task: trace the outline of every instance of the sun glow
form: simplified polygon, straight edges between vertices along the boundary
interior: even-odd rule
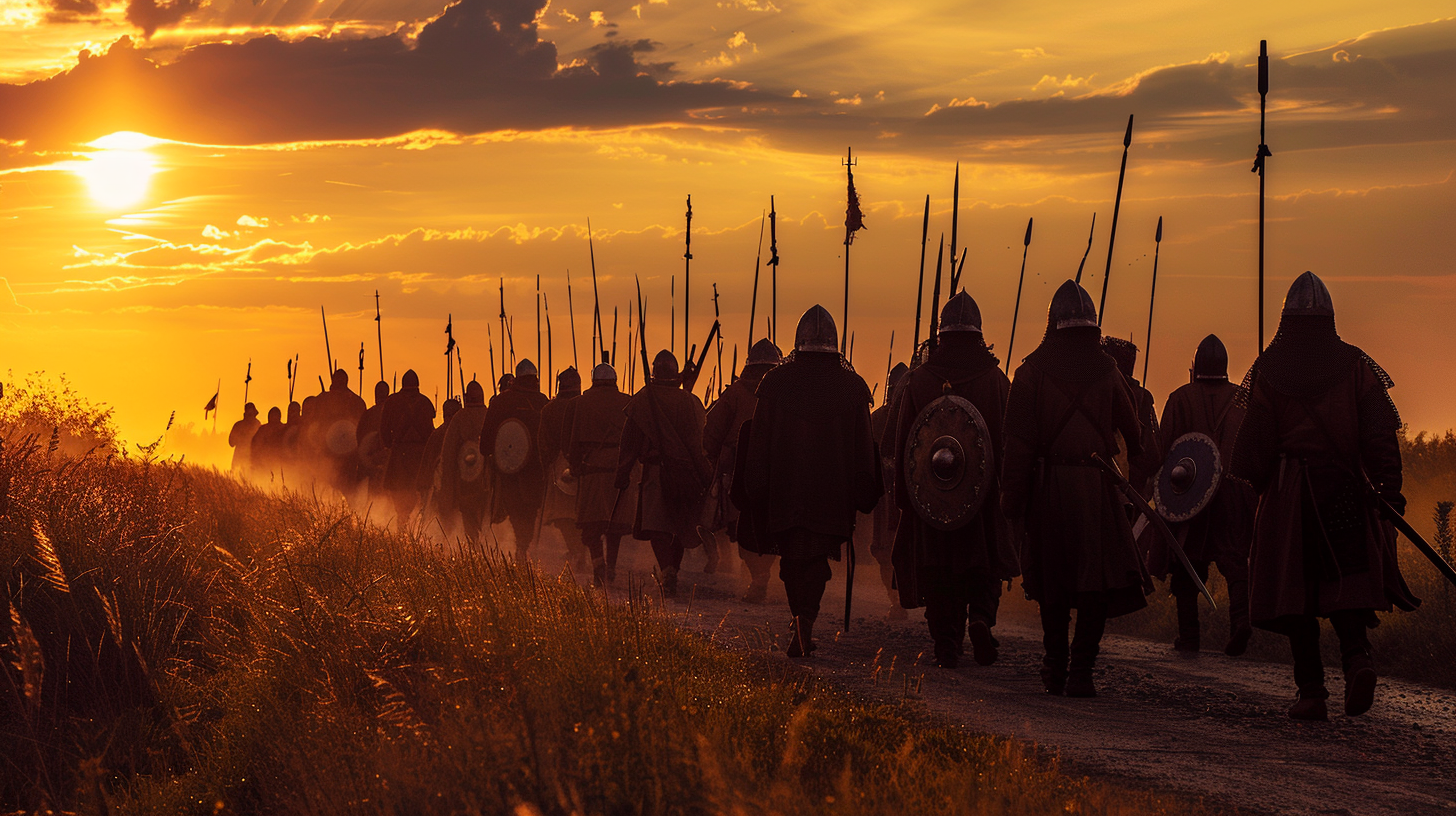
[[[161,143],[158,139],[135,132],[117,132],[91,142],[88,146],[99,150],[85,155],[84,160],[76,163],[73,170],[86,184],[92,200],[103,207],[117,209],[135,205],[147,195],[152,177],[158,170],[157,158],[147,149]]]

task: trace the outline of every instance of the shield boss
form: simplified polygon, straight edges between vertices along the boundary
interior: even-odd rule
[[[478,440],[472,439],[464,442],[457,453],[457,464],[459,476],[463,482],[472,483],[480,478],[484,470],[484,458],[480,452]]]
[[[1183,435],[1173,443],[1157,476],[1153,500],[1159,514],[1168,522],[1183,522],[1192,519],[1206,508],[1216,493],[1222,478],[1222,461],[1217,445],[1208,435],[1196,432]]]
[[[926,523],[939,530],[953,530],[966,526],[978,512],[987,493],[994,465],[988,430],[983,417],[973,404],[961,397],[948,395],[934,400],[922,410],[913,423],[907,439],[903,465],[903,475],[908,493],[917,512]]]
[[[504,421],[497,430],[494,445],[494,460],[497,470],[508,475],[518,473],[526,466],[531,449],[531,439],[529,431],[525,424],[519,419],[512,418]]]

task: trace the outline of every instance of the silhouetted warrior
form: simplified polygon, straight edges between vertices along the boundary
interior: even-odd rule
[[[1086,291],[1069,279],[1058,289],[1051,302],[1045,338],[1017,369],[1008,398],[1001,502],[1008,518],[1024,521],[1026,536],[1021,563],[1027,595],[1040,604],[1045,653],[1042,675],[1047,692],[1078,697],[1095,696],[1092,672],[1107,619],[1143,608],[1150,580],[1145,577],[1123,501],[1112,482],[1091,459],[1094,453],[1111,462],[1119,448],[1119,433],[1131,456],[1140,453],[1141,431],[1124,377],[1113,359],[1101,350],[1094,304]],[[1071,609],[1078,610],[1076,629],[1069,653],[1067,635]]]
[[[481,450],[489,456],[495,470],[491,493],[491,523],[499,523],[509,518],[515,535],[517,560],[524,562],[534,537],[537,515],[542,507],[545,485],[545,472],[536,444],[541,412],[548,400],[540,391],[538,370],[530,360],[522,360],[517,364],[513,381],[490,402],[480,438]]]
[[[286,484],[291,482],[295,487],[302,487],[306,480],[300,475],[305,467],[304,426],[301,403],[292,400],[288,406],[284,428],[281,465]]]
[[[1162,465],[1162,448],[1159,443],[1157,414],[1153,396],[1134,376],[1138,347],[1130,341],[1111,336],[1102,338],[1103,350],[1116,361],[1117,367],[1126,379],[1141,428],[1141,452],[1135,455],[1129,452],[1124,470],[1130,482],[1143,497],[1151,497],[1153,481]]]
[[[447,424],[442,445],[439,484],[438,511],[446,527],[453,529],[455,514],[459,514],[465,537],[474,543],[482,530],[488,507],[486,460],[479,447],[482,430],[487,412],[482,385],[475,380],[466,385],[464,405]]]
[[[390,393],[389,383],[382,380],[374,388],[374,404],[362,414],[356,428],[356,438],[360,469],[359,482],[367,481],[367,495],[370,502],[383,499],[383,480],[389,454],[380,435],[383,406]]]
[[[831,315],[817,304],[803,315],[797,327],[794,353],[781,365],[766,373],[757,391],[758,402],[749,427],[742,482],[747,501],[744,518],[753,528],[752,543],[764,552],[777,553],[793,621],[794,636],[786,653],[794,657],[811,654],[816,649],[812,635],[824,589],[831,575],[828,559],[839,560],[843,545],[852,539],[856,512],[871,512],[883,491],[877,451],[870,432],[870,391],[861,378],[844,362],[838,351],[838,336]]]
[[[956,668],[968,633],[976,663],[990,666],[997,658],[997,643],[992,634],[999,606],[1001,581],[1019,574],[1006,520],[998,505],[999,477],[991,476],[979,511],[957,530],[939,530],[927,523],[916,509],[904,479],[896,479],[895,494],[901,513],[894,546],[894,563],[901,604],[908,609],[924,605],[938,666]],[[895,462],[904,462],[910,433],[923,409],[944,395],[958,396],[970,402],[984,418],[993,463],[1002,461],[1004,414],[1010,383],[982,336],[980,310],[971,296],[962,290],[946,303],[940,316],[938,342],[923,364],[907,374],[900,399],[894,439]]]
[[[357,482],[358,470],[358,426],[366,410],[365,401],[348,387],[348,373],[341,368],[333,373],[329,389],[314,399],[305,414],[318,435],[319,463],[320,475],[337,490],[346,495],[351,494]]]
[[[422,516],[428,521],[431,514],[439,515],[438,490],[444,440],[449,424],[462,407],[460,399],[452,397],[443,402],[441,410],[442,422],[438,427],[434,428],[426,442],[423,458],[417,472],[415,483],[415,489],[419,496]]]
[[[592,385],[573,402],[565,435],[567,439],[565,454],[576,489],[576,520],[581,541],[591,556],[594,586],[603,586],[613,581],[622,537],[630,531],[637,501],[631,486],[619,498],[615,485],[623,429],[627,421],[625,409],[632,398],[617,389],[617,373],[610,365],[600,364],[592,371]]]
[[[254,475],[272,480],[281,479],[281,469],[285,451],[285,439],[286,427],[282,420],[282,411],[275,405],[269,409],[266,423],[259,427],[253,436],[251,443],[251,461]]]
[[[1398,414],[1387,393],[1393,382],[1363,351],[1342,341],[1336,332],[1332,299],[1321,279],[1307,271],[1294,282],[1285,298],[1278,332],[1248,374],[1249,408],[1234,448],[1232,475],[1250,482],[1260,497],[1250,558],[1251,617],[1255,626],[1289,636],[1299,695],[1288,716],[1304,720],[1327,720],[1327,696],[1319,643],[1319,618],[1328,616],[1338,637],[1345,676],[1345,713],[1358,716],[1372,707],[1377,680],[1366,630],[1377,624],[1376,611],[1413,610],[1417,604],[1398,567],[1394,532],[1380,517],[1366,491],[1372,489],[1398,512],[1404,512]]]
[[[243,418],[236,422],[230,430],[228,441],[229,445],[234,448],[231,465],[231,471],[246,476],[252,469],[252,439],[261,426],[257,418],[258,412],[254,404],[250,402],[245,405]]]
[[[888,499],[882,497],[868,517],[860,520],[856,527],[856,545],[863,541],[878,565],[880,577],[890,603],[889,618],[903,621],[908,616],[900,601],[900,594],[895,583],[892,557],[895,534],[900,522],[900,510],[893,496],[897,468],[895,440],[892,435],[899,406],[897,400],[904,391],[900,388],[909,369],[904,363],[898,363],[887,374],[885,403],[871,412],[871,432],[879,447],[882,477]]]
[[[491,401],[494,401],[495,397],[509,389],[514,382],[515,376],[509,372],[502,374],[497,383],[497,394],[492,396]]]
[[[1223,478],[1212,501],[1188,523],[1172,525],[1201,580],[1207,583],[1209,564],[1216,563],[1227,584],[1229,596],[1230,639],[1224,650],[1230,656],[1243,655],[1250,637],[1248,581],[1248,560],[1257,498],[1246,482]],[[1202,433],[1215,441],[1225,469],[1232,460],[1234,445],[1246,411],[1246,396],[1240,387],[1227,381],[1227,351],[1217,336],[1210,334],[1199,343],[1190,372],[1190,382],[1174,391],[1167,399],[1159,432],[1160,449],[1169,452],[1177,439],[1189,433]],[[1173,648],[1194,654],[1200,650],[1199,590],[1161,540],[1155,539],[1149,562],[1150,572],[1157,577],[1171,576],[1170,589],[1176,600],[1179,632]]]
[[[425,455],[427,443],[434,429],[436,410],[432,401],[420,392],[418,375],[411,368],[400,379],[401,389],[385,399],[380,422],[380,442],[389,451],[383,485],[392,500],[399,525],[405,524],[417,503],[416,480]]]
[[[705,454],[715,465],[715,526],[726,530],[730,541],[739,542],[740,512],[729,498],[738,455],[740,433],[744,424],[750,420],[757,404],[756,391],[764,374],[782,362],[781,350],[765,337],[753,344],[740,376],[730,384],[707,412],[704,439]],[[763,603],[766,599],[774,556],[761,554],[739,547],[740,555],[749,571],[750,583],[743,600],[750,603]]]
[[[563,477],[568,468],[565,456],[568,441],[570,414],[574,399],[581,395],[581,377],[574,367],[569,367],[557,375],[557,392],[541,410],[540,424],[537,435],[537,445],[545,470],[545,499],[543,507],[543,522],[555,526],[562,535],[566,555],[581,566],[585,566],[584,550],[579,548],[580,535],[577,526],[576,497],[564,491],[562,485],[571,486]]]
[[[695,396],[681,389],[677,359],[664,349],[653,359],[650,382],[631,399],[625,409],[628,420],[624,428],[614,486],[625,493],[635,464],[642,463],[634,538],[650,541],[657,561],[662,591],[666,597],[676,598],[678,575],[685,548],[695,548],[701,543],[696,531],[703,507],[703,497],[712,477],[712,469],[703,452],[704,408]]]

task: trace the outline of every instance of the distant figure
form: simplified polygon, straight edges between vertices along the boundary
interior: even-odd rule
[[[428,522],[431,517],[438,514],[439,480],[444,440],[449,424],[462,408],[460,398],[450,397],[443,404],[441,410],[442,421],[439,426],[433,429],[426,443],[423,456],[415,479],[415,489],[419,497],[422,517]]]
[[[1207,583],[1210,564],[1216,564],[1228,587],[1228,610],[1231,635],[1224,652],[1230,656],[1243,655],[1252,633],[1249,617],[1248,562],[1257,497],[1247,483],[1224,477],[1206,508],[1185,523],[1172,525],[1201,580]],[[1217,446],[1225,472],[1232,460],[1236,440],[1245,415],[1248,394],[1227,380],[1227,351],[1217,336],[1210,334],[1198,345],[1190,373],[1190,381],[1168,396],[1159,430],[1160,450],[1171,451],[1175,441],[1186,434],[1199,433],[1210,437]],[[1174,649],[1191,654],[1200,651],[1199,590],[1160,540],[1156,540],[1149,561],[1149,571],[1157,578],[1170,578],[1170,590],[1177,601],[1178,633]]]
[[[446,423],[440,458],[438,510],[445,528],[453,530],[457,513],[464,533],[469,542],[475,543],[482,530],[488,506],[486,462],[480,448],[481,431],[487,412],[483,387],[477,380],[466,385],[463,407]]]
[[[1128,515],[1112,480],[1091,459],[1094,453],[1111,462],[1119,449],[1118,434],[1132,457],[1141,452],[1141,430],[1125,378],[1100,345],[1095,306],[1085,290],[1068,279],[1052,297],[1045,338],[1016,370],[1008,397],[1002,479],[1002,505],[1007,517],[1024,523],[1026,536],[1021,564],[1027,596],[1039,603],[1044,636],[1043,684],[1049,693],[1074,697],[1095,697],[1093,670],[1107,619],[1144,608],[1150,583],[1135,547]],[[1068,628],[1072,609],[1078,610],[1075,634],[1068,650]]]
[[[1400,419],[1387,391],[1394,385],[1386,373],[1359,348],[1342,341],[1336,331],[1332,299],[1321,279],[1307,271],[1288,289],[1276,337],[1257,359],[1247,378],[1249,406],[1233,452],[1232,476],[1248,481],[1260,496],[1250,557],[1251,618],[1254,626],[1286,635],[1290,640],[1298,698],[1287,714],[1296,720],[1327,720],[1327,692],[1321,656],[1319,618],[1328,618],[1338,636],[1345,678],[1344,709],[1347,715],[1360,715],[1372,708],[1377,679],[1366,629],[1377,625],[1376,611],[1413,610],[1418,604],[1399,570],[1394,530],[1378,513],[1372,492],[1402,514],[1405,508],[1399,440]]]
[[[389,382],[381,380],[374,387],[374,404],[362,414],[356,428],[356,439],[359,462],[359,481],[367,483],[367,495],[370,502],[384,500],[383,481],[388,452],[380,435],[383,406],[390,394]]]
[[[603,587],[614,581],[621,540],[631,529],[637,501],[631,486],[619,496],[614,485],[623,430],[627,420],[625,410],[632,397],[617,389],[617,371],[607,363],[593,368],[591,387],[574,400],[566,433],[566,457],[576,490],[576,521],[581,541],[590,554],[594,586]]]
[[[281,479],[281,468],[285,452],[284,448],[286,428],[282,420],[282,411],[275,405],[269,409],[266,423],[257,429],[251,441],[251,459],[254,475],[265,476],[270,480]]]
[[[303,442],[304,424],[301,404],[295,400],[288,404],[283,441],[282,466],[287,482],[300,489],[305,485],[306,480],[302,475],[302,471],[307,467]]]
[[[730,541],[738,544],[740,512],[730,499],[731,490],[738,457],[739,438],[743,425],[751,419],[757,403],[756,391],[764,375],[782,362],[782,351],[765,337],[754,343],[748,354],[743,370],[707,411],[704,439],[705,453],[710,461],[715,463],[714,500],[715,527],[726,529]],[[774,554],[762,555],[740,547],[740,556],[749,570],[750,582],[742,601],[759,605],[766,600]]]
[[[1103,350],[1116,361],[1117,367],[1126,379],[1141,428],[1140,442],[1142,447],[1140,454],[1127,456],[1126,466],[1122,469],[1136,490],[1145,497],[1151,497],[1153,481],[1162,465],[1162,453],[1158,433],[1158,420],[1153,396],[1144,385],[1133,376],[1139,349],[1132,341],[1108,336],[1101,339]]]
[[[657,561],[658,573],[664,597],[675,598],[684,550],[697,547],[701,542],[697,534],[705,493],[713,474],[702,449],[705,409],[695,396],[681,389],[678,362],[672,353],[662,349],[653,360],[649,384],[631,398],[625,409],[627,420],[622,437],[614,486],[625,493],[636,465],[642,463],[634,535],[635,539],[650,541]]]
[[[568,494],[563,486],[574,490],[567,478],[568,464],[565,456],[569,430],[568,424],[575,399],[581,394],[581,378],[575,367],[569,367],[557,375],[556,394],[542,407],[537,435],[537,445],[545,471],[545,494],[542,519],[544,523],[553,525],[561,534],[567,556],[582,569],[587,565],[587,550],[581,546],[577,523],[576,500],[574,494]]]
[[[535,537],[537,516],[541,509],[545,490],[545,471],[536,443],[542,409],[548,400],[540,390],[538,370],[530,360],[521,360],[516,367],[514,378],[508,386],[491,401],[481,432],[480,448],[491,461],[494,470],[491,494],[491,524],[509,519],[515,536],[517,561],[524,562]]]
[[[258,411],[253,402],[245,404],[243,418],[233,424],[229,434],[228,443],[234,449],[230,468],[232,472],[245,476],[249,474],[252,469],[251,449],[253,437],[262,425],[257,419]]]
[[[499,379],[497,385],[497,394],[491,397],[491,401],[500,394],[508,390],[514,382],[515,376],[510,373],[504,373]]]
[[[894,539],[900,521],[901,513],[894,496],[897,469],[895,444],[892,435],[899,408],[898,400],[902,397],[904,379],[909,370],[904,363],[898,363],[888,372],[884,404],[871,412],[871,432],[879,447],[883,479],[887,497],[880,500],[868,518],[860,520],[856,527],[856,545],[863,541],[878,565],[881,580],[890,604],[889,619],[905,620],[909,615],[900,602],[900,594],[895,584],[892,558]]]
[[[991,631],[997,619],[1002,581],[1020,574],[1009,528],[999,506],[999,474],[992,474],[978,498],[979,510],[953,529],[935,528],[922,517],[911,497],[910,486],[903,477],[895,480],[895,502],[901,511],[893,555],[901,605],[909,609],[923,605],[938,666],[957,668],[967,635],[972,643],[974,660],[980,665],[991,665],[998,658],[998,644]],[[982,335],[980,310],[970,295],[963,290],[948,300],[940,315],[938,342],[923,364],[907,374],[900,396],[893,451],[896,464],[905,462],[912,429],[924,410],[943,396],[956,396],[968,402],[980,414],[989,437],[981,441],[955,435],[967,450],[977,442],[990,448],[989,466],[1003,460],[1004,412],[1010,384]],[[935,432],[952,433],[958,426]]]
[[[834,320],[823,307],[815,305],[803,315],[797,327],[794,351],[786,362],[764,374],[757,391],[757,404],[748,428],[741,480],[747,500],[743,521],[753,527],[751,546],[780,556],[780,577],[784,584],[792,617],[793,637],[785,653],[792,657],[809,656],[816,648],[812,634],[830,572],[829,559],[840,560],[843,545],[852,539],[856,512],[869,513],[884,492],[880,467],[870,429],[870,390],[840,356]]]
[[[418,503],[416,482],[421,465],[425,458],[426,446],[434,429],[436,410],[432,401],[420,392],[418,375],[410,368],[401,378],[399,391],[385,399],[381,414],[379,434],[382,444],[389,452],[382,486],[393,502],[398,524],[402,527]]]
[[[350,390],[348,372],[340,368],[333,373],[329,390],[313,399],[313,403],[305,409],[305,416],[318,438],[316,443],[319,459],[315,465],[321,477],[336,490],[347,496],[352,494],[358,479],[358,426],[366,410],[365,400]]]

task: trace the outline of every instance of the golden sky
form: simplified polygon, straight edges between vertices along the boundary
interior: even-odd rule
[[[253,360],[252,399],[262,408],[287,404],[286,359],[300,358],[300,397],[326,370],[318,307],[327,309],[333,354],[354,375],[362,341],[369,385],[379,375],[372,296],[382,295],[386,376],[417,368],[426,394],[444,393],[443,326],[451,313],[467,371],[488,379],[486,324],[495,334],[502,277],[518,356],[535,357],[535,275],[550,302],[556,369],[571,363],[565,276],[571,270],[579,347],[585,361],[591,301],[586,219],[591,218],[603,311],[618,307],[622,350],[635,274],[648,300],[648,344],[666,346],[672,274],[681,321],[684,197],[693,195],[692,333],[699,344],[709,327],[716,281],[728,340],[743,352],[761,214],[774,194],[779,215],[781,345],[802,309],[821,301],[839,318],[843,294],[844,149],[853,145],[868,228],[853,244],[850,313],[857,367],[871,383],[882,380],[892,330],[897,360],[910,348],[924,195],[933,198],[926,298],[940,232],[949,238],[953,165],[961,163],[960,243],[969,250],[964,283],[981,304],[987,337],[1005,356],[1027,218],[1036,219],[1014,357],[1028,353],[1039,339],[1051,290],[1077,269],[1093,212],[1098,215],[1086,282],[1100,296],[1124,124],[1136,114],[1104,327],[1144,345],[1157,218],[1164,218],[1149,386],[1160,399],[1185,380],[1193,347],[1210,331],[1227,342],[1236,378],[1255,356],[1258,102],[1253,64],[1261,37],[1270,40],[1267,333],[1272,336],[1284,288],[1307,268],[1330,283],[1342,333],[1390,370],[1401,415],[1416,431],[1456,428],[1456,279],[1449,262],[1456,254],[1456,25],[1448,2],[941,2],[460,0],[47,0],[7,0],[0,5],[0,329],[9,371],[64,373],[81,393],[110,404],[127,439],[152,441],[177,409],[171,448],[185,451],[221,378],[222,430],[239,415],[243,374]],[[758,314],[768,312],[766,274]]]

